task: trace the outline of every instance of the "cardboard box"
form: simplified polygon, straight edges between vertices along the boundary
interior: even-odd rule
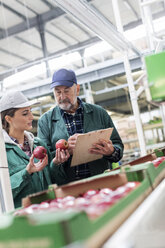
[[[164,156],[165,156],[165,147],[162,148],[154,150],[154,152],[140,158],[130,162],[127,166],[125,165],[124,165],[125,167],[129,166],[133,167],[135,171],[138,170],[143,170],[145,169],[151,182],[153,188],[155,188],[165,177],[165,161],[162,162],[158,167],[154,167],[152,161],[159,157]]]
[[[106,187],[114,189],[127,183],[128,182],[127,178],[126,173],[121,173],[123,174],[119,174],[113,175],[103,174],[85,179],[73,182],[63,186],[59,187],[55,187],[54,189],[56,197],[64,197],[68,195],[73,195],[71,196],[77,197],[81,194],[85,193],[87,190],[92,189],[96,190],[101,189]]]
[[[150,161],[152,161],[157,158],[163,156],[165,156],[165,147],[158,149],[156,149],[151,153],[145,156],[139,158],[130,162],[129,161],[129,165],[135,165],[143,163]]]
[[[31,247],[58,248],[63,247],[73,242],[79,241],[86,242],[87,246],[96,248],[101,246],[109,236],[113,234],[117,229],[147,196],[152,190],[150,182],[145,170],[140,170],[136,171],[117,174],[117,172],[113,172],[113,175],[107,174],[98,175],[98,176],[84,180],[78,181],[58,188],[56,185],[52,185],[49,190],[28,196],[28,202],[33,202],[38,203],[43,200],[52,199],[53,195],[57,197],[72,195],[76,196],[87,191],[89,189],[100,189],[106,187],[116,188],[119,186],[123,185],[127,182],[136,180],[142,182],[134,190],[120,200],[99,217],[93,220],[89,219],[86,213],[82,211],[80,212],[68,212],[64,211],[58,212],[48,212],[37,214],[33,214],[25,216],[6,216],[6,223],[4,226],[0,221],[0,247],[8,248],[11,242],[14,247]]]

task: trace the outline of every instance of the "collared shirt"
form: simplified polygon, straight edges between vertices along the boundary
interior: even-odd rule
[[[60,109],[62,117],[63,117],[67,130],[70,136],[71,136],[76,133],[84,133],[83,126],[83,109],[82,102],[79,98],[79,106],[74,114],[70,113],[68,113],[65,111],[61,109]]]
[[[19,144],[18,140],[10,136],[10,137],[14,142],[18,144],[21,149],[22,149],[30,158],[32,154],[31,151],[28,141],[28,140],[26,136],[24,136],[24,143],[23,144]]]
[[[83,126],[83,107],[81,99],[78,98],[79,104],[79,106],[74,114],[68,113],[65,111],[61,109],[60,109],[62,117],[63,117],[67,130],[70,136],[71,136],[76,133],[84,133]],[[86,164],[82,164],[78,166],[75,166],[76,173],[76,177],[77,181],[79,179],[86,178],[91,176],[89,168],[89,166],[86,162]],[[115,146],[114,147],[114,152],[109,156],[103,156],[111,162],[115,162],[119,161],[120,155],[120,149]]]
[[[74,135],[76,133],[84,133],[83,126],[83,109],[82,102],[78,97],[79,106],[74,114],[68,113],[65,111],[61,109],[60,109],[62,117],[63,117],[67,130],[70,136]],[[90,177],[91,175],[90,173],[88,164],[82,164],[78,166],[75,166],[76,175],[76,179],[78,180],[84,178]]]

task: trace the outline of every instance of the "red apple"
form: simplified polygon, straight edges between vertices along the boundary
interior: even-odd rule
[[[125,184],[126,193],[128,193],[137,187],[140,183],[138,182],[127,182],[129,183]]]
[[[161,164],[165,159],[164,155],[163,157],[159,157],[152,161],[152,162],[156,168],[157,166],[158,168],[159,164]]]
[[[33,204],[29,206],[24,209],[26,215],[27,214],[33,214],[36,210],[37,212],[40,205],[38,204]]]
[[[76,197],[74,204],[76,208],[83,209],[86,207],[88,207],[90,205],[90,201],[87,199],[83,197],[78,197],[77,199]]]
[[[158,158],[152,161],[154,165],[154,167],[158,167],[160,163],[161,163],[160,158]]]
[[[68,143],[65,139],[61,139],[57,141],[56,144],[56,149],[60,148],[61,151],[62,149],[65,150],[68,148]]]
[[[65,203],[69,201],[74,201],[75,199],[75,197],[70,195],[67,196],[62,199],[62,203]]]
[[[110,197],[105,197],[107,198],[103,198],[102,200],[99,200],[101,201],[97,203],[97,207],[104,210],[108,209],[109,207],[116,203],[116,201]]]
[[[91,219],[95,219],[101,215],[103,214],[103,210],[94,205],[89,206],[87,209],[86,207],[86,212],[89,218]]]
[[[49,205],[50,208],[57,209],[62,209],[63,208],[63,204],[62,203],[55,200],[52,200]]]
[[[102,196],[107,195],[111,195],[113,192],[113,190],[109,188],[102,188],[99,192],[99,194],[104,195]]]
[[[83,197],[89,199],[93,196],[97,194],[98,194],[99,191],[97,190],[91,189],[89,190],[83,194]]]
[[[46,156],[47,152],[46,148],[42,146],[38,146],[34,149],[33,153],[34,157],[38,159],[42,159]]]

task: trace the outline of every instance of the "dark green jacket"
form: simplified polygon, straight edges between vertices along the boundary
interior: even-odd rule
[[[29,174],[26,170],[26,167],[29,162],[29,158],[26,154],[26,153],[22,151],[18,145],[14,144],[14,142],[10,140],[9,135],[7,138],[7,134],[4,130],[4,135],[7,157],[8,165],[10,177],[12,191],[14,202],[14,204],[16,208],[21,206],[21,200],[28,195],[34,193],[47,189],[49,184],[55,183],[55,174],[53,170],[54,170],[55,166],[51,165],[51,170],[50,172],[50,167],[48,164],[42,171],[34,173],[30,175]],[[46,146],[43,141],[42,141],[38,138],[33,138],[35,139],[31,139],[30,145],[31,143],[32,150],[37,146],[44,146],[47,150],[48,157],[49,161],[49,165],[51,162],[51,155],[47,147]],[[38,162],[38,160],[34,158],[34,162]],[[31,133],[26,132],[29,134]],[[33,137],[32,134],[31,137]]]
[[[59,107],[58,106],[43,114],[40,118],[38,122],[38,136],[45,142],[53,155],[55,152],[55,146],[56,142],[60,139],[68,139],[69,135],[63,119],[61,115]],[[119,135],[113,123],[111,118],[103,108],[97,105],[89,104],[83,102],[84,116],[84,134],[91,131],[113,127],[114,129],[111,136],[111,139],[114,145],[120,149],[120,160],[123,155],[123,144]],[[70,162],[69,160],[63,164],[56,166],[57,184],[61,185],[69,182],[74,180],[75,176],[75,171],[74,167],[70,167]],[[92,176],[98,174],[103,173],[106,169],[111,168],[111,162],[118,162],[104,157],[102,159],[96,160],[89,163],[89,168]]]

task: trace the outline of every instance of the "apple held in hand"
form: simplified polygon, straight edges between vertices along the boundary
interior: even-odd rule
[[[46,148],[42,146],[38,146],[34,149],[33,153],[34,157],[38,159],[42,159],[46,156],[47,152]]]
[[[65,139],[61,139],[57,141],[56,144],[56,149],[60,148],[60,150],[64,150],[68,149],[68,143]]]

